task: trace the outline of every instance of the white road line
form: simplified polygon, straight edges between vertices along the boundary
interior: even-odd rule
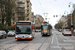
[[[62,49],[60,48],[59,45],[58,40],[56,35],[54,31],[54,33],[52,39],[51,44],[55,44],[52,42],[56,41],[55,47],[56,46],[58,46],[57,48],[60,50]],[[54,39],[55,39],[55,40],[54,41]]]
[[[75,42],[75,40],[62,40],[65,42]]]
[[[58,41],[57,36],[56,36],[58,47],[59,45]],[[60,50],[61,50],[60,46],[59,49]]]
[[[16,40],[14,39],[12,40],[11,40],[1,43],[3,44],[8,43]]]
[[[62,36],[66,39],[69,40],[69,38],[67,37]]]
[[[68,45],[68,46],[73,44],[67,43],[59,43],[59,45],[64,45],[62,46],[67,45]]]
[[[52,39],[51,44],[53,43],[54,35],[53,35]]]

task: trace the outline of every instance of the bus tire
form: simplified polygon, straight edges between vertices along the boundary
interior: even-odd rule
[[[42,37],[44,36],[43,34]]]

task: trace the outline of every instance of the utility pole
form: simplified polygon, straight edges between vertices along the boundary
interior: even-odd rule
[[[73,6],[74,10],[73,13],[74,17],[73,15],[74,18],[73,23],[74,21],[73,28],[73,35],[75,35],[75,4],[73,4]]]
[[[72,17],[72,11],[71,14],[71,31],[73,35],[73,28]],[[69,6],[70,8],[72,3],[73,4],[71,1],[69,4]]]

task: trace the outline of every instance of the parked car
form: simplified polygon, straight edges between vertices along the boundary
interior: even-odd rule
[[[62,32],[62,29],[59,29],[59,32]]]
[[[9,31],[7,35],[10,36],[15,36],[15,31],[11,30],[12,31]]]
[[[63,35],[70,35],[71,37],[72,33],[70,29],[63,29],[62,32]]]
[[[7,33],[4,31],[0,31],[0,38],[7,38]]]
[[[41,32],[41,29],[36,29],[35,32]]]

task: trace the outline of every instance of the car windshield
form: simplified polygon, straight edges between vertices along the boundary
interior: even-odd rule
[[[26,34],[30,34],[31,32],[31,26],[25,25],[17,25],[16,28],[16,33],[20,33],[23,34],[21,33]]]
[[[3,32],[1,31],[0,31],[1,34]]]
[[[69,29],[64,29],[64,31],[72,31]]]

